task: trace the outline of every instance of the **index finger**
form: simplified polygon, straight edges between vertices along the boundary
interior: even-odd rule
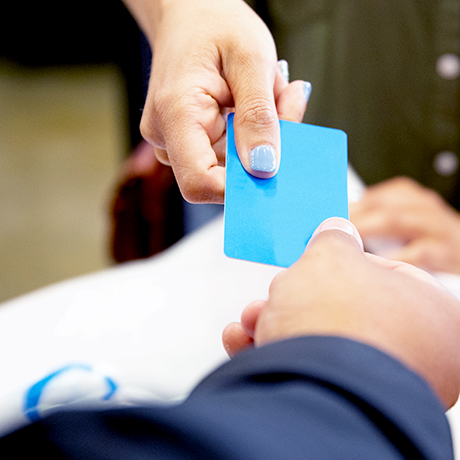
[[[158,144],[158,131],[165,143],[161,147],[167,151],[167,161],[172,167],[182,194],[187,201],[194,203],[223,203],[224,196],[225,174],[224,169],[219,164],[219,160],[213,145],[224,136],[226,129],[226,121],[222,109],[233,102],[228,88],[224,80],[219,75],[213,74],[207,80],[203,79],[203,84],[193,80],[189,80],[181,91],[167,89],[164,93],[152,95],[153,100],[148,103],[142,119],[143,134],[153,145]]]
[[[224,199],[225,177],[225,168],[219,165],[216,153],[213,149],[208,135],[204,128],[197,126],[182,131],[180,136],[176,136],[170,141],[166,140],[169,161],[172,167],[182,195],[184,199],[192,203],[223,203]]]

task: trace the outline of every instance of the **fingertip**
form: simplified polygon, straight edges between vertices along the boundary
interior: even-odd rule
[[[331,217],[322,222],[315,231],[312,236],[307,246],[308,247],[312,244],[317,236],[326,231],[337,230],[345,233],[355,238],[356,241],[363,252],[364,252],[364,247],[362,239],[358,231],[354,225],[347,219],[340,217]]]
[[[227,325],[224,329],[222,335],[222,342],[225,350],[229,357],[231,358],[240,352],[252,346],[253,344],[253,339],[245,333],[241,326],[241,323],[234,322]]]
[[[190,203],[208,203],[223,204],[224,200],[225,180],[225,169],[217,164],[207,168],[205,164],[203,168],[190,168],[190,171],[184,171],[178,167],[175,172],[180,191],[184,199]]]
[[[225,348],[227,348],[227,343],[229,336],[230,338],[232,334],[236,327],[237,329],[239,323],[235,322],[231,322],[225,326],[222,332],[222,341],[224,345]]]
[[[261,311],[264,307],[267,301],[261,300],[257,300],[252,302],[247,306],[245,308],[242,313],[241,318],[241,326],[248,336],[253,338],[258,318]]]
[[[223,346],[227,355],[231,358],[234,353],[234,338],[235,334],[238,334],[238,330],[239,326],[237,322],[233,322],[224,327],[222,334],[222,338],[221,336]]]
[[[284,81],[287,83],[289,83],[289,77],[290,79],[289,72],[289,66],[287,61],[283,59],[282,59],[278,61],[278,68]]]
[[[306,81],[304,81],[303,84],[303,91],[306,102],[308,103],[309,100],[311,95],[312,89],[312,85],[310,82]]]
[[[311,84],[301,80],[296,80],[288,85],[277,95],[276,104],[279,118],[283,120],[290,121],[298,123],[302,122],[307,106],[307,102],[311,92]]]

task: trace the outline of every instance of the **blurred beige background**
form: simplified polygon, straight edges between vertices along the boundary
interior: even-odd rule
[[[0,302],[60,280],[101,269],[109,265],[107,225],[110,191],[120,161],[127,153],[126,103],[121,76],[117,67],[109,65],[74,66],[43,68],[27,68],[0,62]]]

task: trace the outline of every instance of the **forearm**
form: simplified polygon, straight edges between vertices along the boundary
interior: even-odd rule
[[[376,459],[409,458],[453,459],[449,427],[441,404],[424,381],[397,361],[376,349],[355,341],[334,337],[311,336],[280,342],[243,353],[205,379],[190,396],[187,404],[198,407],[211,397],[215,408],[222,404],[222,412],[231,415],[235,407],[245,411],[244,419],[252,426],[256,427],[248,444],[259,444],[269,451],[284,447],[288,453],[284,458],[298,458],[289,452],[289,445],[293,450],[309,452],[312,458],[371,458]],[[268,439],[274,444],[270,447],[265,445]],[[274,458],[267,453],[264,458]]]
[[[172,0],[122,0],[125,5],[131,13],[144,33],[148,38],[151,43],[153,43],[154,35],[162,16],[163,12],[164,4]]]
[[[161,28],[162,24],[168,23],[167,33],[171,32],[170,27],[175,24],[182,29],[184,24],[177,24],[177,18],[181,18],[185,20],[192,17],[191,13],[202,17],[207,16],[208,26],[212,27],[214,23],[218,24],[220,19],[225,19],[218,16],[218,12],[222,6],[222,11],[231,9],[231,4],[240,3],[246,3],[242,0],[193,0],[193,2],[189,0],[122,0],[148,38],[152,47],[155,42],[157,35]]]

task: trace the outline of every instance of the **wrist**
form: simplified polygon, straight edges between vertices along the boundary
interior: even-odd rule
[[[165,9],[167,9],[169,4],[180,2],[182,0],[122,0],[125,5],[132,15],[143,32],[145,34],[151,45],[153,44],[156,32],[161,24],[164,14]]]
[[[251,9],[243,0],[194,0],[192,4],[189,0],[122,0],[148,39],[152,48],[163,29],[168,36],[174,27],[184,26],[182,21],[195,23],[195,19],[208,16],[207,20],[214,21],[218,16],[227,17],[223,10],[230,11],[235,11],[235,4],[241,4],[245,8]],[[213,24],[210,21],[208,25]]]

